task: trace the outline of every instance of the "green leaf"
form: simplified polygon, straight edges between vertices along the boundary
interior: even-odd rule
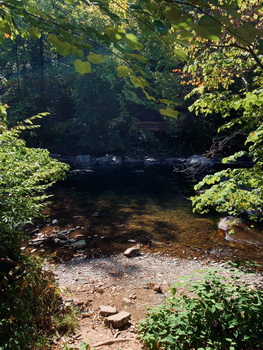
[[[156,100],[153,96],[149,95],[147,91],[143,89],[143,91],[147,99],[151,100],[156,102]]]
[[[137,60],[138,60],[143,63],[147,63],[148,61],[149,60],[145,57],[141,55],[137,54],[129,53],[131,54],[128,54],[125,56],[133,58]]]
[[[117,73],[118,77],[125,77],[133,74],[133,69],[129,68],[131,67],[125,66],[121,66],[117,67]]]
[[[77,59],[76,61],[75,59],[74,66],[75,68],[77,72],[78,72],[82,75],[87,74],[85,73],[90,73],[91,71],[91,64],[87,61],[83,61],[79,59]]]
[[[91,63],[95,64],[99,64],[104,62],[105,58],[101,55],[91,52],[90,53],[87,57],[87,58]]]
[[[142,46],[139,42],[137,37],[133,34],[127,33],[129,34],[126,34],[124,38],[124,42],[131,48],[134,49],[138,49],[142,48]]]
[[[88,344],[82,342],[80,345],[79,350],[87,350],[89,348]]]
[[[169,19],[170,23],[175,24],[179,23],[178,22],[178,20],[181,16],[182,12],[180,8],[178,7],[172,6],[165,9],[164,15]]]
[[[159,99],[159,101],[163,103],[168,105],[172,105],[176,103],[167,99]]]
[[[155,20],[154,23],[156,29],[161,35],[165,35],[167,34],[169,29],[165,23],[159,20]]]
[[[109,25],[104,28],[104,32],[109,38],[113,43],[115,43],[121,40],[123,37],[124,36],[123,31],[120,30]]]
[[[72,53],[72,45],[66,42],[61,41],[57,36],[53,34],[49,34],[48,37],[48,39],[50,42],[62,56],[66,57],[67,56]]]
[[[11,35],[11,30],[9,24],[4,20],[0,20],[0,31],[9,35]]]
[[[176,111],[170,108],[165,108],[167,109],[160,109],[159,113],[160,112],[163,115],[175,118],[179,117],[178,116],[178,111]]]
[[[185,53],[182,51],[178,49],[174,51],[174,55],[178,57],[181,61],[187,61],[187,57]]]
[[[28,29],[28,31],[31,37],[35,39],[39,39],[41,36],[41,32],[38,28],[34,28],[32,27]]]
[[[145,89],[144,88],[150,85],[148,83],[144,78],[140,77],[131,77],[130,80],[133,85],[139,88]]]
[[[193,26],[194,29],[197,34],[198,35],[206,39],[218,41],[220,41],[221,29],[221,23],[216,20],[212,17],[207,15],[203,15],[200,19],[197,24]]]

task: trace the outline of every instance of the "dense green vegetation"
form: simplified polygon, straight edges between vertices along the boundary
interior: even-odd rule
[[[192,198],[194,210],[203,213],[211,208],[236,215],[241,214],[254,220],[262,220],[263,185],[262,170],[262,104],[263,100],[262,83],[263,58],[262,21],[262,5],[260,0],[171,0],[135,0],[128,2],[124,0],[67,0],[63,1],[7,0],[0,3],[1,78],[0,183],[0,254],[1,278],[0,291],[2,300],[8,298],[7,306],[1,305],[1,325],[17,336],[6,340],[1,349],[26,349],[29,334],[41,326],[36,320],[36,311],[46,320],[45,332],[50,330],[50,316],[59,304],[54,287],[48,295],[54,302],[54,308],[44,317],[45,300],[36,310],[28,309],[28,297],[45,295],[49,278],[40,272],[34,263],[22,255],[19,248],[21,233],[12,230],[21,228],[39,214],[48,198],[44,191],[56,181],[64,177],[68,167],[50,158],[47,148],[53,153],[64,153],[100,155],[107,153],[125,154],[188,155],[207,152],[206,157],[224,157],[223,162],[235,164],[238,159],[254,162],[250,169],[233,167],[205,177],[195,188],[201,193]],[[164,120],[169,126],[169,132],[154,133],[138,129],[138,121],[160,122]],[[235,346],[244,340],[233,335],[230,342],[221,346]],[[21,323],[21,308],[27,309],[25,325]],[[39,121],[41,128],[36,129],[32,121],[42,115]],[[12,303],[18,295],[22,299],[19,305]],[[250,342],[250,334],[242,333],[246,340]],[[218,340],[207,334],[217,347]],[[238,293],[251,293],[234,289]],[[216,290],[222,287],[216,282]]]
[[[143,153],[179,155],[203,153],[210,148],[207,157],[228,156],[227,161],[233,162],[240,157],[255,162],[251,169],[230,169],[207,178],[195,188],[205,190],[203,194],[193,198],[194,211],[205,212],[211,207],[234,214],[241,212],[253,219],[261,219],[262,187],[262,155],[259,151],[262,141],[262,24],[262,7],[258,0],[237,0],[224,3],[217,1],[136,1],[67,1],[58,5],[56,1],[38,2],[13,0],[3,5],[2,38],[4,49],[1,60],[3,75],[3,100],[14,107],[9,117],[10,122],[47,110],[52,114],[43,121],[41,131],[27,136],[32,145],[48,147],[52,152],[100,155],[111,152],[116,154]],[[138,121],[159,121],[165,118],[170,127],[170,132],[156,134],[135,128]]]
[[[214,271],[210,271],[205,278],[204,281],[192,283],[186,282],[175,285],[171,288],[172,295],[160,306],[150,310],[145,320],[143,320],[139,326],[139,334],[142,341],[146,343],[149,349],[165,349],[169,350],[192,349],[220,350],[225,349],[233,350],[238,349],[262,349],[263,323],[263,311],[262,307],[263,297],[262,291],[257,291],[239,281],[236,275],[224,281],[220,275]]]

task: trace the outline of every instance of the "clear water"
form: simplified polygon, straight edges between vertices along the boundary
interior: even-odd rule
[[[186,183],[183,178],[171,172],[149,171],[142,172],[121,171],[88,172],[71,176],[65,181],[57,185],[53,190],[54,196],[52,205],[48,208],[47,213],[53,219],[58,219],[61,229],[80,226],[80,232],[88,238],[90,245],[86,252],[87,256],[105,254],[109,255],[122,252],[128,247],[139,243],[146,250],[163,253],[178,257],[191,258],[198,258],[214,260],[245,260],[262,261],[262,249],[253,247],[232,244],[218,237],[217,227],[218,215],[203,216],[193,213],[189,198],[192,193],[192,184]]]

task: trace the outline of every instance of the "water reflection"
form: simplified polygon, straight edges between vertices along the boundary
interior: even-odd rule
[[[234,259],[262,261],[262,249],[256,249],[248,247],[234,246],[225,241],[218,240],[215,222],[219,217],[203,216],[192,213],[189,197],[192,190],[190,185],[184,182],[183,178],[172,173],[148,172],[143,173],[113,171],[111,172],[101,172],[72,175],[65,181],[57,185],[53,190],[54,196],[52,205],[48,208],[47,213],[53,218],[59,219],[60,228],[79,227],[90,242],[86,255],[113,254],[122,252],[129,246],[136,243],[142,244],[146,250],[157,251],[176,256],[188,258]]]

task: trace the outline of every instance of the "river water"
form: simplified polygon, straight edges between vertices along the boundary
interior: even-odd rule
[[[186,182],[182,176],[169,171],[133,171],[85,171],[69,175],[67,180],[58,184],[53,190],[53,204],[49,206],[46,212],[51,218],[58,220],[60,229],[78,227],[78,232],[85,236],[89,243],[89,247],[85,252],[87,257],[121,253],[128,247],[138,244],[147,251],[164,253],[176,257],[212,260],[253,261],[262,264],[262,246],[235,244],[221,239],[218,235],[217,224],[220,217],[218,214],[210,215],[199,215],[192,212],[190,197],[193,193],[192,189],[193,185]]]

